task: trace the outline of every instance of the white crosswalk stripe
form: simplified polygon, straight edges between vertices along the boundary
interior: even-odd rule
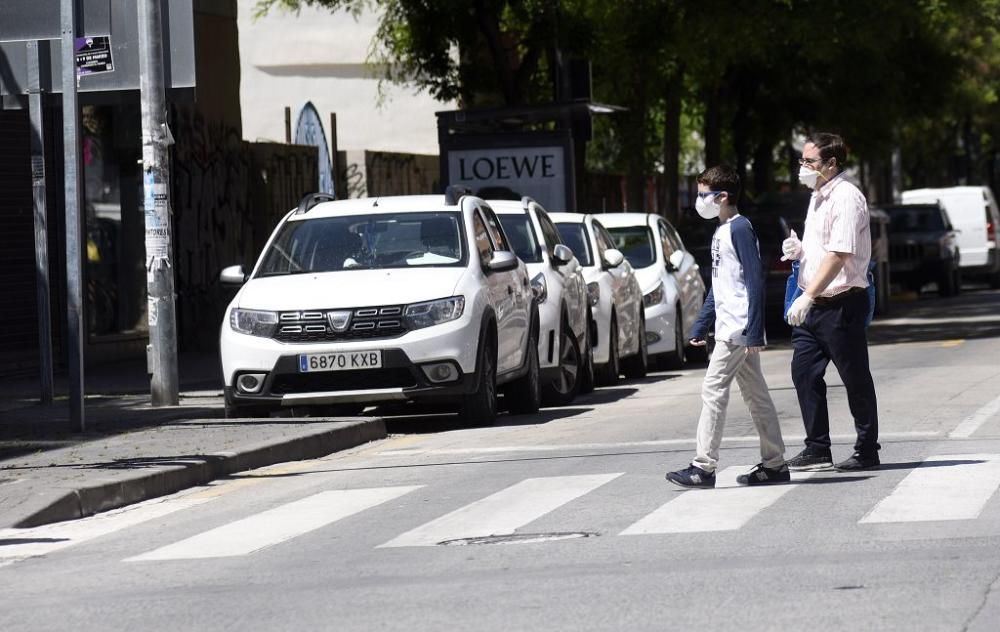
[[[894,490],[858,522],[864,524],[937,521],[974,519],[978,516],[1000,485],[1000,455],[992,454],[933,456],[926,459],[923,464],[904,478]]]
[[[325,491],[254,515],[222,526],[170,545],[127,559],[132,562],[228,557],[245,555],[286,541],[399,497],[421,487],[417,486]]]
[[[0,540],[4,545],[0,547],[0,562],[40,556],[44,555],[179,511],[205,503],[214,499],[207,497],[181,497],[163,500],[157,499],[75,521],[57,523],[26,529],[10,528],[0,530]]]
[[[470,538],[512,534],[520,527],[533,521],[563,505],[619,477],[621,473],[612,474],[530,478],[407,532],[379,547],[432,546],[445,541]]]
[[[743,487],[736,484],[736,476],[749,470],[749,466],[733,466],[717,473],[715,490],[692,490],[682,493],[624,530],[620,535],[688,533],[738,530],[755,516],[789,492],[796,488],[795,481],[809,478],[813,473],[792,473],[794,483],[770,486]]]

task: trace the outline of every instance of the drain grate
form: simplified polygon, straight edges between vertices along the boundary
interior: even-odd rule
[[[522,544],[594,537],[599,536],[598,532],[550,532],[546,533],[523,533],[452,539],[439,542],[437,545],[450,546],[490,545],[505,544]]]

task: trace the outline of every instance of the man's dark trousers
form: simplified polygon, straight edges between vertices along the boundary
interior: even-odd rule
[[[870,369],[865,324],[869,309],[867,291],[856,291],[825,303],[817,302],[809,311],[802,326],[793,328],[792,338],[793,354],[791,370],[807,435],[805,443],[809,450],[829,454],[831,443],[829,428],[829,416],[824,375],[829,363],[833,362],[843,380],[857,433],[855,450],[865,456],[876,455],[879,448],[876,396]]]

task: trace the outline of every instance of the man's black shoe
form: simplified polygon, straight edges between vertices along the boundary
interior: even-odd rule
[[[666,473],[666,480],[680,486],[690,488],[714,488],[716,480],[715,474],[707,472],[693,465],[684,469]]]
[[[740,475],[736,479],[738,484],[750,486],[766,485],[786,483],[791,481],[789,468],[784,464],[777,468],[767,468],[761,463],[748,473]]]
[[[828,452],[824,454],[814,452],[808,448],[806,448],[796,456],[786,461],[787,467],[793,471],[814,471],[827,470],[833,467],[832,457]]]
[[[835,465],[835,469],[839,471],[856,471],[874,469],[880,468],[880,460],[877,453],[870,455],[864,455],[859,452],[855,452],[851,457],[844,461]]]

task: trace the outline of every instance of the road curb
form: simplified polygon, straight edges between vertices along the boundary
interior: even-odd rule
[[[18,528],[27,528],[55,522],[77,519],[179,491],[239,472],[283,462],[316,458],[387,437],[384,420],[379,417],[343,423],[335,427],[281,441],[265,442],[235,451],[200,455],[183,464],[165,466],[127,478],[72,489],[12,526]]]

